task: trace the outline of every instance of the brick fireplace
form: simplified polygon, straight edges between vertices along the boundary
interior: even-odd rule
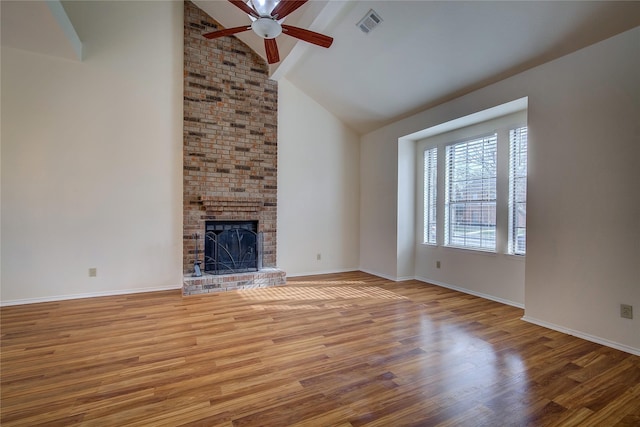
[[[184,2],[184,77],[183,176],[183,272],[185,276],[184,295],[242,288],[283,284],[286,274],[276,268],[277,188],[277,83],[268,78],[268,67],[265,61],[235,37],[227,37],[211,40],[203,39],[202,34],[222,27],[188,0]],[[203,246],[206,222],[213,221],[257,221],[257,230],[261,237],[262,270],[252,273],[241,273],[224,276],[192,278],[196,256],[196,242],[198,242],[198,260],[203,261]]]

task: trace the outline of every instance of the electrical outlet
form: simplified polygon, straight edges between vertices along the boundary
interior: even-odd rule
[[[622,318],[633,319],[633,308],[631,305],[621,304],[620,307],[620,315]]]
[[[316,261],[320,261],[321,259],[321,253],[317,253],[316,259],[318,260]]]
[[[97,268],[89,268],[88,273],[90,278],[91,277],[96,277],[97,275]]]
[[[441,263],[440,261],[436,261],[436,268],[439,269],[441,268]]]

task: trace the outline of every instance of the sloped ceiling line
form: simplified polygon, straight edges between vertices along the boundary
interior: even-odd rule
[[[59,0],[47,0],[47,4],[51,12],[69,41],[76,55],[78,60],[82,61],[83,57],[83,45],[76,31],[63,6]]]
[[[57,0],[33,1],[15,1],[1,0],[0,4],[1,12],[1,41],[3,46],[61,58],[79,61],[83,60],[83,44],[65,10],[61,1]]]

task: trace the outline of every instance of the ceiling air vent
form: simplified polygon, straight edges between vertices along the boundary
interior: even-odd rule
[[[356,24],[361,30],[361,31],[368,34],[372,30],[379,24],[382,22],[382,18],[372,9],[367,12],[367,14]]]

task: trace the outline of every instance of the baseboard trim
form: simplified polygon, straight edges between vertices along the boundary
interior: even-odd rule
[[[359,268],[359,271],[379,277],[389,280],[394,281],[399,281],[396,277],[392,277],[375,271]]]
[[[316,271],[312,272],[294,273],[287,273],[286,277],[289,278],[320,275],[327,274],[332,274],[352,272],[358,271],[360,270],[356,267],[352,268],[340,269],[334,270]]]
[[[585,340],[616,349],[621,351],[640,356],[640,349],[632,347],[619,343],[568,328],[552,323],[524,315],[521,319],[526,322],[530,323],[553,330],[580,338]]]
[[[449,289],[472,295],[493,301],[523,309],[526,308],[524,304],[487,294],[471,290],[461,287],[441,282],[418,276],[419,277],[414,278],[419,281],[435,285]]]
[[[178,290],[182,289],[182,282],[181,284],[170,287],[162,287],[140,288],[121,290],[96,292],[83,294],[77,294],[43,297],[14,300],[4,301],[0,301],[0,307],[9,306],[40,303],[53,302],[67,300],[89,298],[108,296],[112,296],[161,291],[172,290]]]

